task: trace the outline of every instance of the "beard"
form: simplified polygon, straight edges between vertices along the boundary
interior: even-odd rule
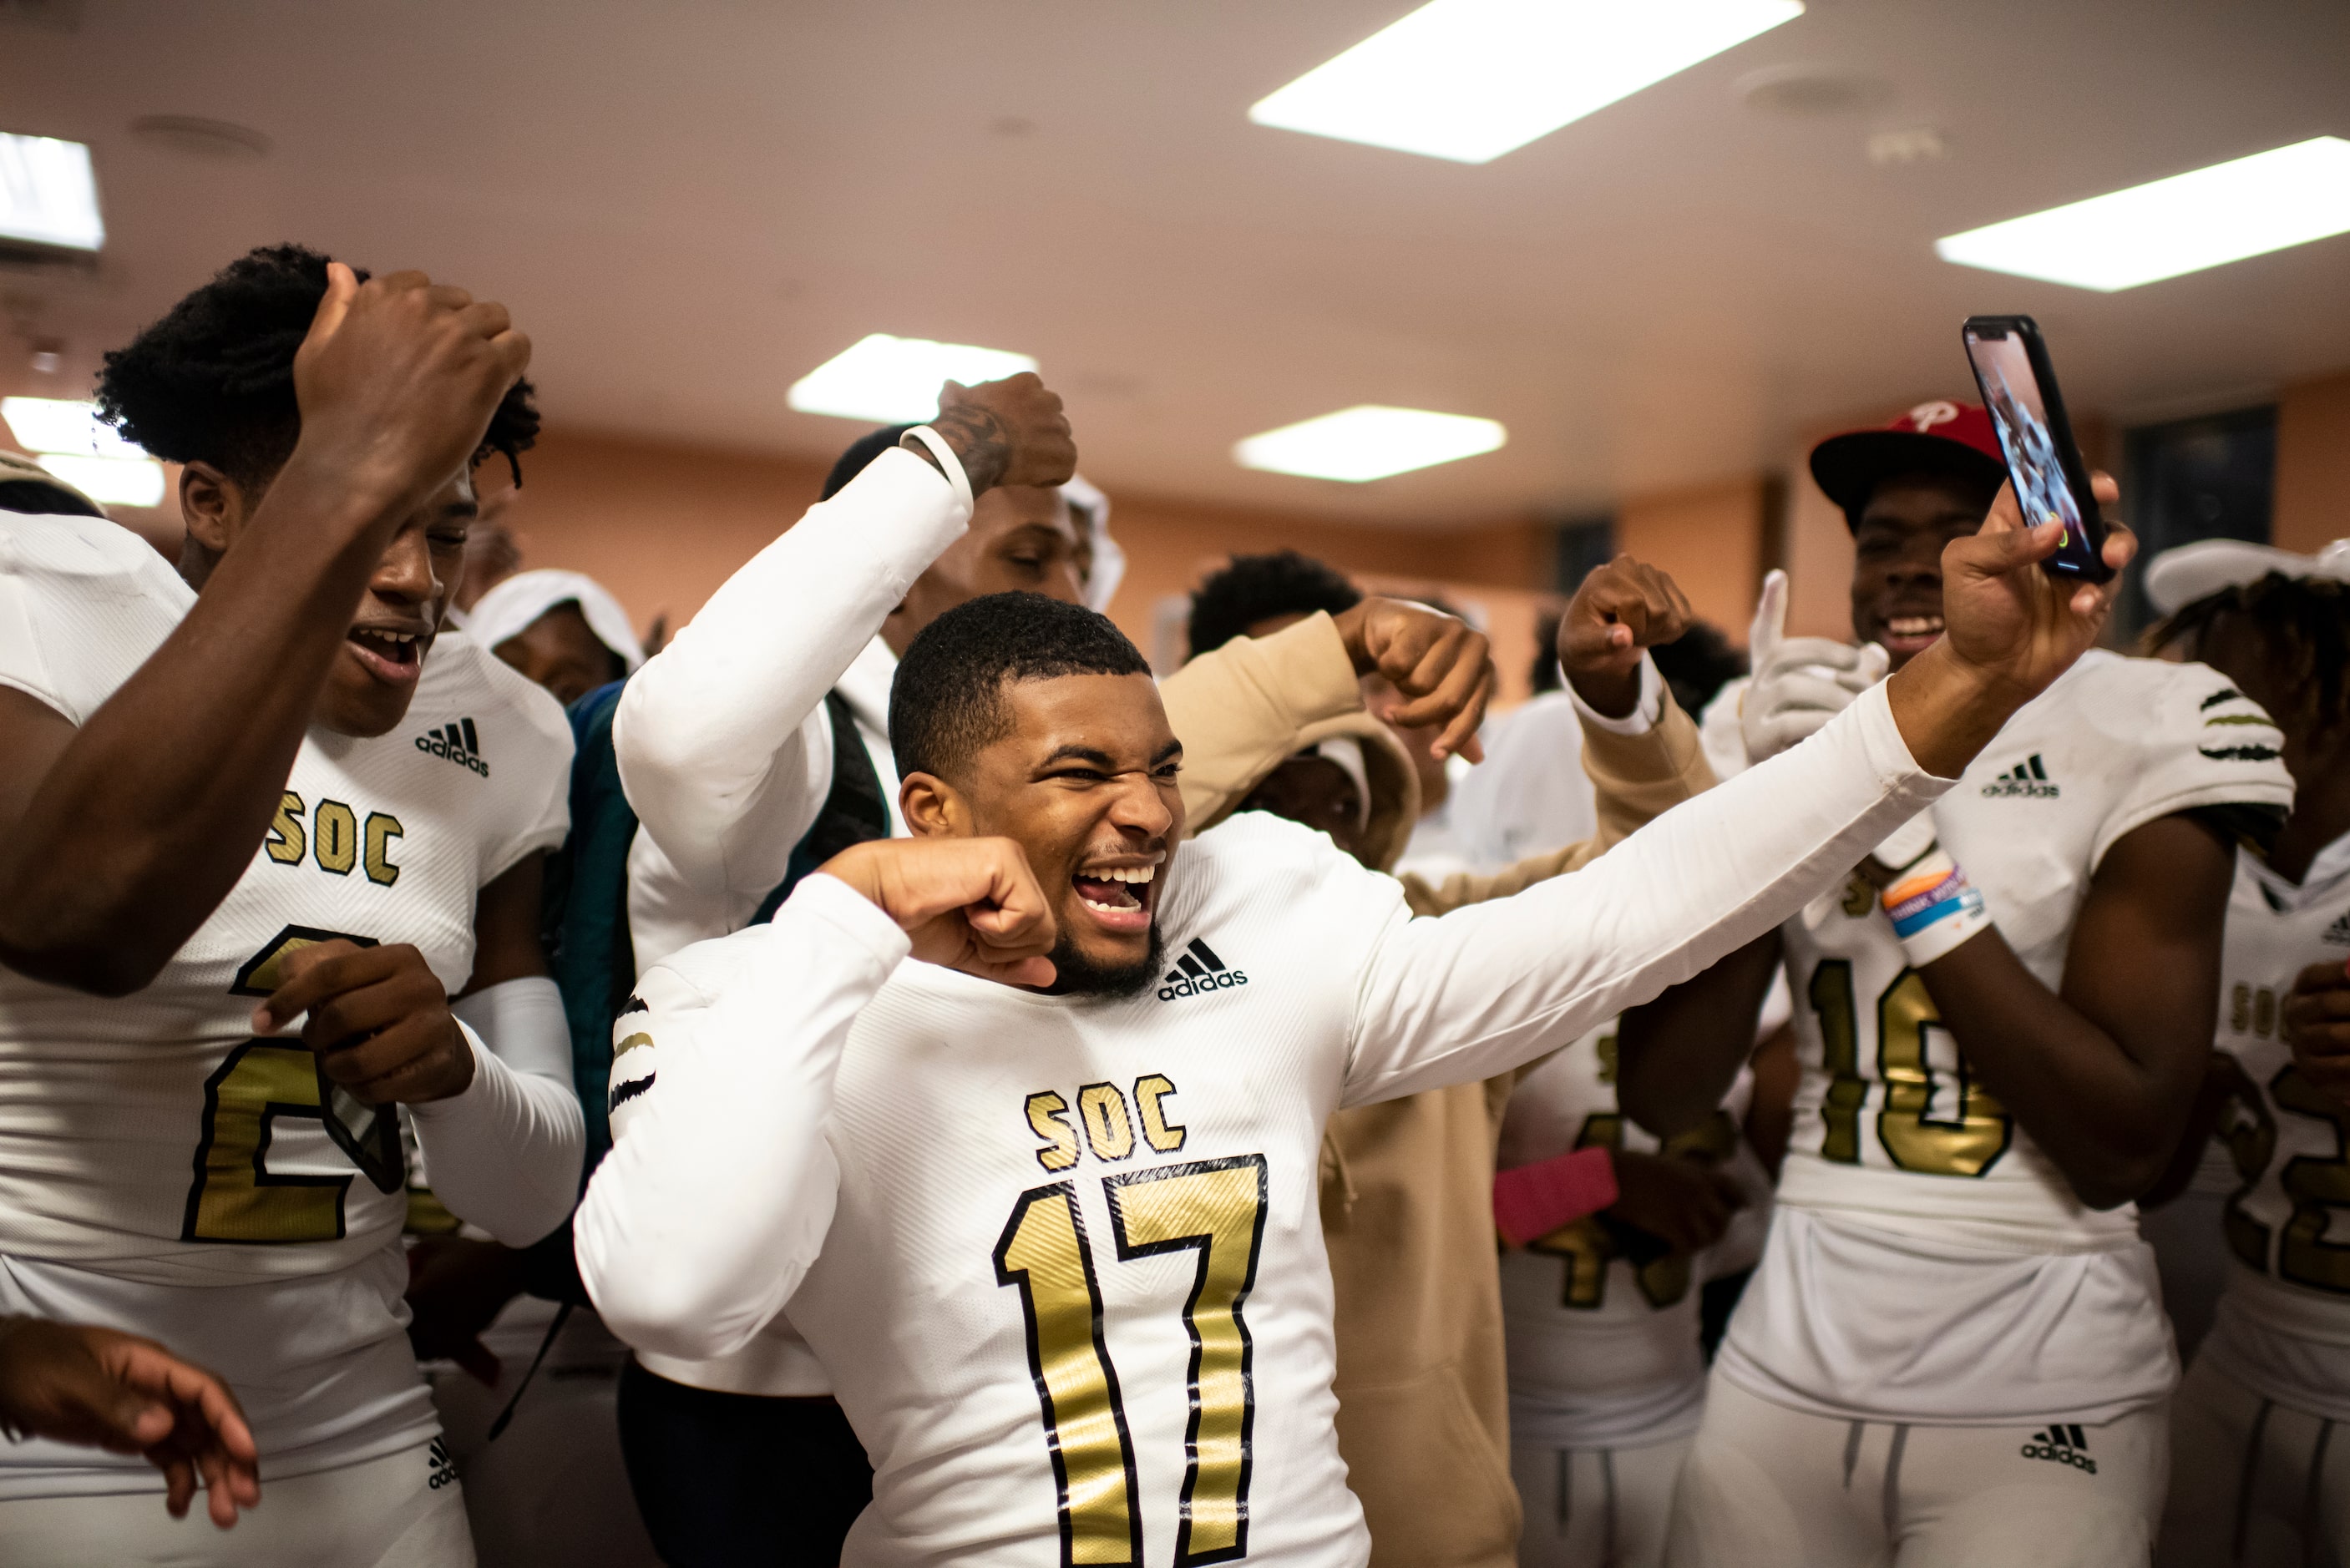
[[[1148,951],[1144,956],[1128,964],[1102,965],[1085,956],[1066,933],[1049,956],[1055,968],[1055,980],[1045,994],[1097,996],[1123,1000],[1143,993],[1159,979],[1164,963],[1162,933],[1154,919],[1150,928]]]

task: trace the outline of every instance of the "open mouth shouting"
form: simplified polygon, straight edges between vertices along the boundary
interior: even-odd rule
[[[1103,930],[1123,934],[1146,932],[1149,928],[1158,888],[1157,874],[1165,858],[1163,852],[1145,858],[1131,857],[1118,862],[1099,862],[1082,867],[1072,876],[1072,884],[1083,910]]]
[[[347,634],[347,641],[361,667],[376,680],[388,685],[412,686],[421,673],[422,659],[432,639],[428,628],[362,624],[352,628]]]

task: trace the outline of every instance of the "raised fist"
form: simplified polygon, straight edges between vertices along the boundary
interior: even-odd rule
[[[1566,680],[1587,706],[1612,718],[1627,717],[1638,704],[1640,686],[1639,672],[1645,649],[1679,639],[1695,617],[1684,594],[1668,574],[1624,554],[1588,573],[1560,620],[1556,649]]]
[[[1488,639],[1455,617],[1408,601],[1371,597],[1332,618],[1358,676],[1381,675],[1401,700],[1378,712],[1384,722],[1408,730],[1444,726],[1430,749],[1438,759],[1458,753],[1473,762],[1482,760],[1476,733],[1496,683]]]
[[[505,307],[410,270],[359,283],[351,267],[335,261],[328,265],[328,286],[294,363],[294,382],[302,423],[296,458],[318,462],[338,484],[358,486],[400,510],[451,480],[478,449],[498,403],[526,369],[532,349],[528,337],[513,328]]]
[[[948,380],[941,393],[939,415],[929,422],[956,452],[975,495],[997,485],[1055,487],[1066,483],[1074,473],[1077,452],[1061,400],[1032,371],[970,387]]]

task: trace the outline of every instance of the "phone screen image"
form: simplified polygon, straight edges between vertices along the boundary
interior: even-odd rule
[[[2067,462],[2072,436],[2060,411],[2052,414],[2024,332],[1970,321],[1964,339],[1975,377],[1995,429],[2026,526],[2038,526],[2053,521],[2064,524],[2064,536],[2056,554],[2043,565],[2051,571],[2100,581],[2110,575],[2102,559],[2103,526],[2090,509],[2085,473],[2076,456]]]

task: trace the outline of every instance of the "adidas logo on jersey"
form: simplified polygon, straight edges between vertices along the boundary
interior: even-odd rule
[[[436,1437],[432,1439],[428,1449],[429,1490],[436,1490],[457,1483],[459,1478],[443,1438]]]
[[[1170,971],[1157,994],[1162,1002],[1245,984],[1249,982],[1244,972],[1228,967],[1201,939],[1194,939],[1180,957],[1178,968]]]
[[[2052,1423],[2047,1428],[2033,1434],[2032,1440],[2019,1450],[2025,1458],[2068,1464],[2094,1475],[2097,1469],[2096,1462],[2087,1455],[2085,1433],[2081,1426]]]
[[[2345,913],[2331,924],[2324,932],[2321,940],[2328,945],[2350,947],[2350,913]]]
[[[414,743],[418,750],[452,761],[485,778],[489,776],[489,766],[480,754],[478,737],[473,719],[467,717],[444,727],[415,737]]]
[[[2035,753],[2027,761],[2002,774],[1982,787],[1981,794],[1987,797],[2055,798],[2060,793],[2058,784],[2049,781],[2041,754]]]

